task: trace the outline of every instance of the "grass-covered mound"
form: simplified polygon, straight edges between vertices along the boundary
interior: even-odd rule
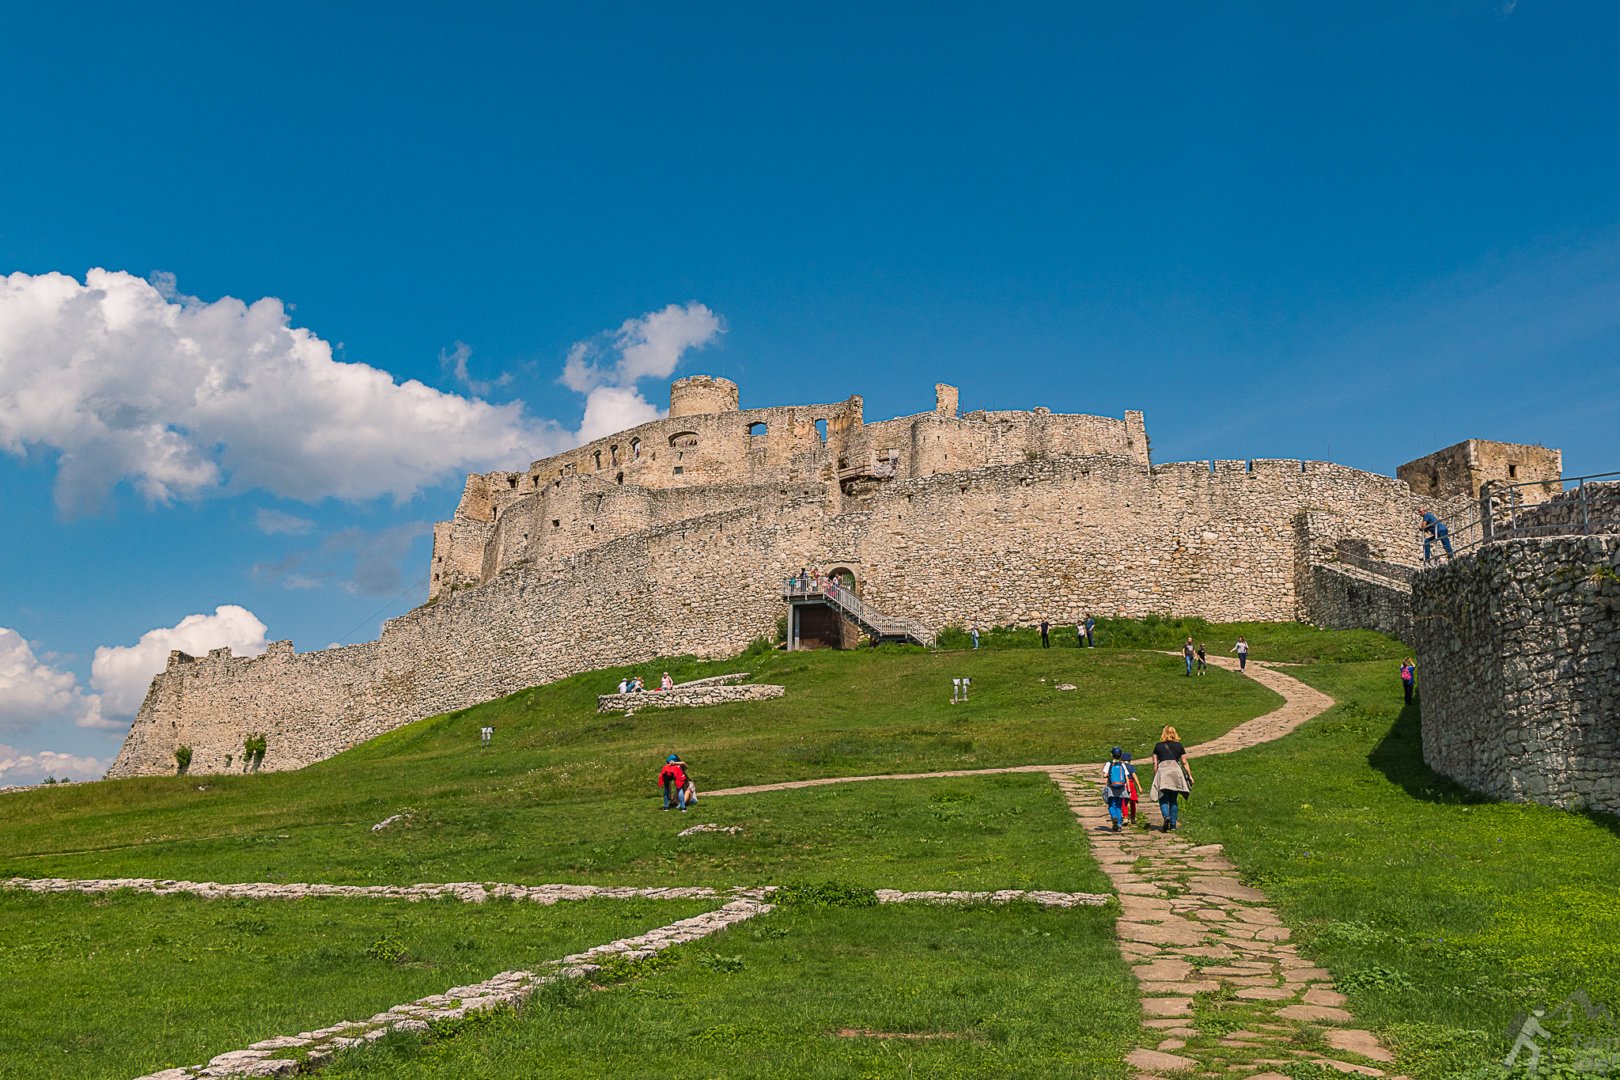
[[[868,845],[866,862],[908,885],[937,879],[947,871],[989,888],[1007,884],[1003,848],[1051,838],[1010,816],[1009,798],[1027,810],[1042,799],[1061,822],[1061,803],[1041,778],[990,789],[949,826],[920,790],[889,784],[788,793],[739,805],[703,804],[685,822],[721,813],[753,830],[748,842],[710,835],[704,844],[675,843],[652,781],[666,753],[678,750],[691,764],[700,789],[829,776],[1100,760],[1115,742],[1147,751],[1164,723],[1176,723],[1189,742],[1211,737],[1278,704],[1277,695],[1225,671],[1185,680],[1176,658],[1141,652],[1007,649],[952,654],[886,648],[855,652],[763,653],[724,663],[673,661],[637,669],[646,676],[669,668],[678,680],[748,667],[758,680],[785,684],[786,698],[689,710],[649,710],[631,717],[595,713],[595,696],[617,684],[621,671],[591,673],[405,727],[303,771],[246,776],[143,778],[9,796],[0,826],[0,876],[147,876],[218,880],[297,880],[358,883],[473,880],[747,884],[779,880],[846,860],[852,845]],[[1020,877],[1058,888],[1074,878],[1061,857],[1053,863],[1019,860]],[[969,704],[950,705],[952,676],[974,679]],[[407,810],[410,819],[374,835],[368,826]],[[896,884],[851,865],[849,874],[872,885]],[[494,726],[494,745],[481,751],[478,731]],[[948,847],[925,841],[935,828],[953,839]]]

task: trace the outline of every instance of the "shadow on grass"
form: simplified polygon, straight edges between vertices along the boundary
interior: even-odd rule
[[[1502,801],[1471,790],[1430,768],[1423,760],[1422,749],[1420,701],[1404,705],[1389,729],[1368,754],[1368,764],[1413,797],[1426,802],[1457,805],[1478,805]],[[1575,809],[1567,812],[1584,818],[1620,838],[1620,816],[1593,809]]]

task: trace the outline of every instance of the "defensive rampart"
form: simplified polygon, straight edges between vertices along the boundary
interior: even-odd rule
[[[1424,758],[1433,768],[1478,791],[1498,797],[1620,813],[1620,535],[1519,539],[1487,544],[1471,554],[1423,572],[1413,581],[1414,643],[1420,671]]]

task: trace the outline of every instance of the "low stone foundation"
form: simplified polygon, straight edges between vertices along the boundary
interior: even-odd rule
[[[1372,629],[1407,642],[1412,640],[1411,587],[1400,582],[1350,564],[1319,564],[1311,567],[1311,588],[1305,611],[1306,618],[1313,624],[1332,629]]]
[[[598,696],[598,712],[633,712],[638,710],[698,707],[742,701],[760,701],[784,696],[785,688],[779,685],[764,684],[734,685],[737,681],[747,678],[749,672],[707,678],[679,684],[667,691],[656,690],[622,694],[614,693]]]

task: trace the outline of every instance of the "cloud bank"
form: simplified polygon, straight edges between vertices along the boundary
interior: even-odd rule
[[[99,779],[105,772],[109,764],[106,760],[92,756],[82,756],[52,751],[25,752],[11,746],[0,744],[0,786],[17,786],[41,783],[46,778],[81,780]]]
[[[171,278],[154,284],[125,272],[94,269],[82,283],[67,275],[14,273],[0,280],[0,448],[20,454],[36,447],[58,452],[57,505],[68,513],[95,510],[117,484],[127,480],[153,503],[256,488],[296,500],[402,498],[466,471],[520,465],[559,448],[567,435],[554,423],[526,416],[522,403],[497,405],[440,391],[366,365],[335,360],[329,343],[292,324],[281,301],[267,297],[250,305],[229,297],[208,303],[176,294]]]
[[[646,400],[636,386],[639,379],[670,377],[686,351],[713,343],[725,331],[722,319],[702,303],[692,302],[685,305],[674,305],[627,320],[616,329],[573,345],[559,381],[568,388],[587,395],[582,424],[575,437],[582,443],[658,418],[663,412]]]
[[[0,627],[0,731],[24,731],[48,724],[69,721],[82,727],[103,727],[99,699],[83,692],[72,673],[57,669],[36,656],[30,643],[13,629]]]

